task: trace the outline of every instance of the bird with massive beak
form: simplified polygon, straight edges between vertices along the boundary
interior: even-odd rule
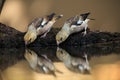
[[[68,19],[69,20],[66,20],[61,30],[57,33],[56,37],[56,41],[57,45],[58,45],[66,40],[71,34],[82,31],[83,30],[84,30],[84,34],[85,36],[87,32],[86,31],[86,30],[88,26],[88,21],[91,20],[95,20],[93,19],[87,18],[90,13],[85,13],[83,14],[77,15]]]
[[[41,37],[45,37],[47,34],[51,29],[54,23],[62,17],[63,15],[54,16],[57,14],[53,13],[51,14],[46,16],[42,18],[37,18],[32,21],[28,26],[28,28],[27,32],[24,37],[25,44],[27,45],[35,41],[35,40],[40,34]]]

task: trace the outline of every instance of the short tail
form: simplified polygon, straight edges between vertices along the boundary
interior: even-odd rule
[[[50,22],[56,14],[55,13],[51,13],[51,14],[47,16],[49,20]]]
[[[63,15],[60,15],[56,17],[56,21],[57,20],[63,17]]]
[[[82,14],[79,15],[83,17],[82,18],[84,21],[90,14],[90,12]]]

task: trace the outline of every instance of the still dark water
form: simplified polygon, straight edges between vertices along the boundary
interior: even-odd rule
[[[64,47],[60,48],[56,47],[45,47],[41,48],[37,47],[31,47],[26,49],[24,48],[0,48],[0,80],[49,80],[47,79],[52,80],[120,80],[120,75],[119,77],[120,71],[120,46],[112,45],[107,46],[105,45],[96,45],[98,46],[94,46],[70,47]]]

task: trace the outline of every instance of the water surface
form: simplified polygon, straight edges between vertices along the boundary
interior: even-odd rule
[[[0,51],[0,80],[49,80],[47,79],[52,80],[120,80],[120,75],[119,77],[120,71],[120,47],[118,46],[94,46],[91,47],[85,46],[81,47],[64,47],[60,48],[54,47],[46,47],[42,48],[36,47],[32,47],[27,49],[21,48],[8,48],[10,49],[5,48],[1,48]],[[42,62],[41,63],[41,64],[45,64],[44,69],[43,66],[39,66],[37,68],[31,67],[31,63],[33,65],[35,62],[33,60],[35,57],[32,55],[37,55]],[[54,67],[55,69],[55,71],[50,71],[45,68],[47,66]],[[42,71],[40,70],[41,68],[42,67]],[[45,70],[46,72],[43,71]]]

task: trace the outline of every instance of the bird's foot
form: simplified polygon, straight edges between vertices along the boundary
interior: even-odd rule
[[[47,60],[50,62],[53,62],[46,56],[48,55],[43,55],[45,54],[41,55],[42,56]]]
[[[85,64],[85,68],[88,70],[90,70],[90,68],[88,60],[88,56],[85,52],[84,54],[85,60],[87,64],[86,66]]]
[[[46,36],[46,34],[45,34],[41,36],[41,38],[45,38]]]
[[[84,53],[84,56],[87,60],[87,55],[88,54]]]
[[[84,37],[87,33],[87,31],[84,31],[83,34]]]

